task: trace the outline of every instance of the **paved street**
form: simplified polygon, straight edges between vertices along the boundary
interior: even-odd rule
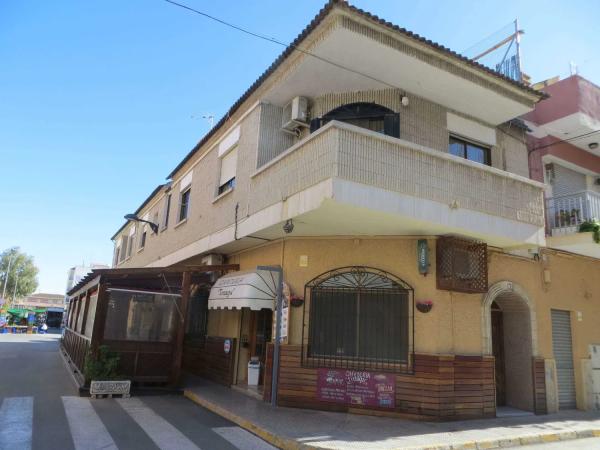
[[[169,395],[136,397],[129,399],[94,399],[77,397],[76,388],[58,352],[59,335],[18,335],[0,334],[0,450],[136,449],[219,450],[251,450],[274,449],[270,445],[230,422],[198,406],[181,396]]]

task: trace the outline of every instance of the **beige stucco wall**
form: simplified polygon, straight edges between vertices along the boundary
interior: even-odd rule
[[[240,222],[249,215],[286,197],[293,190],[288,177],[276,167],[269,168],[265,173],[255,178],[250,177],[263,162],[278,155],[298,140],[281,131],[281,108],[268,104],[259,104],[240,120],[240,137],[237,147],[238,157],[235,190],[215,201],[220,165],[215,144],[212,150],[197,154],[175,175],[171,189],[172,196],[168,228],[155,235],[148,230],[145,249],[138,251],[142,226],[137,226],[135,247],[130,258],[118,267],[142,267],[158,261],[165,256],[224,228],[234,223],[236,203]],[[378,103],[400,113],[400,131],[402,139],[443,152],[447,152],[449,135],[446,122],[447,108],[397,89],[337,93],[311,99],[311,114],[317,117],[342,104],[362,101]],[[497,131],[498,145],[492,148],[492,162],[494,167],[527,176],[526,148],[522,141]],[[330,156],[335,157],[334,151],[323,155],[316,142],[305,150],[313,152],[311,169],[301,172],[286,164],[297,173],[305,173],[306,177],[298,179],[303,182],[314,183],[325,177],[324,171],[330,167],[325,159]],[[191,170],[193,174],[188,220],[177,225],[179,208],[180,180]],[[158,211],[158,221],[164,220],[164,189],[139,213],[140,217],[147,215],[152,221]],[[404,93],[411,98],[408,107],[401,106],[400,99]],[[289,163],[301,155],[292,154],[285,159]],[[120,233],[128,235],[129,226]],[[477,199],[478,204],[485,204]]]
[[[429,314],[415,313],[415,351],[421,353],[476,355],[485,354],[481,319],[484,294],[466,294],[437,290],[435,279],[435,239],[429,239],[431,270],[427,276],[420,275],[417,269],[416,238],[372,238],[368,239],[334,238],[310,239],[288,239],[230,256],[229,261],[240,264],[242,270],[251,269],[263,264],[283,264],[285,279],[294,294],[304,296],[304,285],[313,278],[332,269],[350,265],[370,266],[387,271],[401,278],[414,288],[415,300],[433,300],[434,306]],[[553,359],[550,308],[572,310],[572,327],[578,406],[583,409],[586,404],[583,385],[586,374],[582,373],[581,360],[588,358],[588,344],[600,342],[600,284],[593,281],[600,279],[600,261],[592,259],[545,251],[539,260],[527,259],[493,251],[489,251],[489,285],[507,280],[522,287],[536,307],[538,357]],[[300,344],[302,340],[302,308],[291,308],[289,343]],[[525,338],[517,336],[524,331],[508,328],[504,331],[513,335],[506,340],[507,352]],[[530,369],[516,374],[529,380],[523,385],[530,386]],[[308,267],[300,267],[300,255],[308,256]],[[544,270],[550,271],[550,283],[544,282]],[[522,407],[530,406],[531,400],[528,396]],[[582,312],[582,321],[577,321],[577,311]],[[525,395],[516,391],[514,395]]]

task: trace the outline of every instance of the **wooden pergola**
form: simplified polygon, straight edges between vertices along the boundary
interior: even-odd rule
[[[215,279],[227,272],[240,269],[238,265],[221,265],[217,266],[199,266],[115,269],[98,269],[91,272],[67,293],[70,300],[68,308],[66,326],[62,344],[64,352],[74,367],[82,386],[91,380],[86,380],[84,372],[85,359],[88,354],[96,355],[100,346],[107,346],[110,351],[120,355],[118,373],[134,382],[143,383],[178,385],[182,366],[183,346],[191,289],[196,286],[211,286]],[[128,331],[140,326],[140,317],[132,306],[136,297],[139,301],[135,304],[150,303],[150,311],[155,311],[152,299],[158,298],[162,307],[168,307],[171,314],[167,331],[163,327],[160,339],[152,338],[148,335],[141,339]],[[165,321],[157,307],[154,315],[160,324]],[[128,332],[116,335],[112,330],[125,328]]]

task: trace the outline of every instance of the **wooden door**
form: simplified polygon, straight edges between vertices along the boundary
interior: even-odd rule
[[[271,310],[263,309],[259,311],[252,311],[250,321],[250,357],[258,357],[264,369],[266,355],[267,343],[271,341],[272,327],[272,317],[273,313]],[[262,385],[264,372],[262,369],[259,380],[259,385]]]
[[[495,359],[495,371],[496,393],[496,402],[497,406],[504,406],[506,403],[506,387],[505,370],[504,341],[503,318],[503,312],[493,303],[491,313],[492,335],[492,348]]]

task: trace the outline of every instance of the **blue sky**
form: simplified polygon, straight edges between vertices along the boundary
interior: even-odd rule
[[[122,223],[124,213],[133,212],[154,187],[160,183],[210,127],[200,116],[211,114],[218,119],[279,54],[283,48],[247,36],[158,0],[47,1],[3,0],[0,7],[0,250],[16,245],[33,256],[40,270],[40,291],[63,293],[68,268],[79,263],[100,262],[110,264],[112,252],[111,236]],[[518,17],[525,33],[522,44],[525,71],[536,81],[556,75],[568,76],[570,60],[577,62],[580,74],[600,84],[600,35],[597,31],[600,9],[596,0],[581,1],[441,1],[359,0],[350,3],[460,52]],[[324,2],[311,0],[299,1],[263,0],[219,2],[203,0],[183,0],[192,7],[289,43],[316,14]]]

